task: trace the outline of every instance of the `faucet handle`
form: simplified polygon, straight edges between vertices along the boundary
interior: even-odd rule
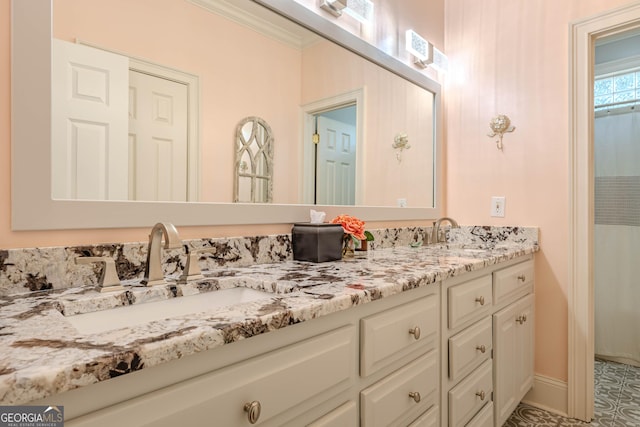
[[[120,290],[124,290],[124,288],[121,284],[117,273],[114,260],[109,257],[95,257],[83,257],[75,258],[75,264],[84,264],[101,263],[103,268],[99,281],[100,291],[101,293]]]
[[[201,248],[197,249],[191,248],[185,245],[187,252],[187,260],[186,265],[178,281],[179,283],[184,284],[190,281],[194,280],[203,279],[204,277],[201,272],[198,261],[199,261],[199,256],[203,253],[216,253],[216,247],[206,248]]]

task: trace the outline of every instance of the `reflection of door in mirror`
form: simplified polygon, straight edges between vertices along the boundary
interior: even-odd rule
[[[350,106],[316,114],[316,171],[315,184],[316,204],[339,205],[353,205],[355,200],[356,148],[356,106]]]
[[[273,135],[270,127],[263,119],[256,117],[247,117],[238,124],[236,129],[235,158],[234,202],[253,203],[271,203],[273,190]]]
[[[55,39],[52,45],[52,194],[53,198],[62,199],[126,200],[128,196],[128,173],[126,160],[128,156],[127,137],[127,122],[128,110],[127,103],[129,62],[127,57]]]
[[[188,127],[187,116],[188,112],[187,87],[181,83],[140,72],[131,70],[129,75],[130,79],[129,106],[129,148],[130,152],[129,167],[129,196],[131,200],[187,201],[187,151]]]
[[[52,194],[55,199],[187,201],[188,100],[188,89],[186,85],[173,79],[133,69],[132,65],[140,62],[125,56],[95,48],[53,39],[52,86]]]

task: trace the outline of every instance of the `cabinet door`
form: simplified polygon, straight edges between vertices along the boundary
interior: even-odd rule
[[[438,399],[439,381],[438,351],[432,351],[426,355],[422,356],[360,392],[361,422],[361,427],[378,427],[395,425],[408,425],[407,420],[413,420],[426,410],[435,405]]]
[[[438,298],[436,294],[405,304],[368,317],[361,320],[361,357],[360,372],[362,376],[367,376],[387,366],[413,351],[420,349],[425,352],[436,348],[439,328],[439,304]]]
[[[493,316],[494,330],[494,353],[495,393],[494,400],[496,425],[502,425],[513,411],[533,384],[533,366],[534,336],[533,331],[534,317],[534,295],[530,294],[508,306]]]
[[[450,329],[454,329],[474,319],[478,319],[490,310],[493,303],[492,290],[492,275],[488,275],[457,285],[453,286],[448,289],[448,324]]]
[[[357,406],[355,402],[349,401],[313,422],[307,425],[307,427],[341,427],[354,426],[358,425],[358,417]]]
[[[534,281],[534,264],[532,259],[497,271],[493,273],[494,287],[494,304],[499,304],[510,300],[514,301],[519,297],[531,292]]]
[[[465,427],[494,427],[494,421],[493,412],[494,408],[492,402],[489,402]]]
[[[439,408],[438,406],[434,406],[415,420],[415,421],[411,423],[408,427],[438,427],[438,418]]]
[[[517,335],[518,343],[517,347],[519,350],[516,365],[518,378],[516,380],[517,391],[520,401],[533,385],[534,371],[534,295],[530,295],[524,298],[520,306],[520,314],[523,318],[522,322],[518,324],[519,333]]]
[[[75,420],[75,425],[84,425],[93,427],[132,426],[162,427],[211,425],[229,427],[250,425],[249,416],[257,417],[256,426],[279,426],[301,412],[301,406],[310,406],[345,390],[352,384],[356,375],[356,332],[354,326],[346,326],[317,336],[170,386],[105,409]]]

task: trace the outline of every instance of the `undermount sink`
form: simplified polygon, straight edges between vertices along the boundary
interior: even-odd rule
[[[173,298],[166,300],[145,303],[73,315],[65,317],[80,333],[87,334],[99,333],[126,327],[132,327],[154,321],[201,312],[210,311],[218,308],[232,306],[238,304],[270,299],[275,294],[244,287],[232,288]]]

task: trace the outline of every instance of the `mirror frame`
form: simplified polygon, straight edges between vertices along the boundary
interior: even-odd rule
[[[236,224],[281,224],[309,221],[309,208],[326,211],[329,218],[341,214],[354,215],[366,221],[392,221],[433,219],[441,216],[443,195],[441,86],[421,72],[380,50],[296,2],[289,0],[252,0],[340,45],[427,90],[434,93],[434,207],[322,206],[299,204],[251,204],[204,202],[87,201],[53,200],[51,194],[51,146],[50,142],[51,118],[51,49],[53,0],[12,0],[11,9],[11,74],[12,94],[11,98],[12,230],[37,230],[146,227],[155,222],[167,221],[179,226],[229,225]]]

